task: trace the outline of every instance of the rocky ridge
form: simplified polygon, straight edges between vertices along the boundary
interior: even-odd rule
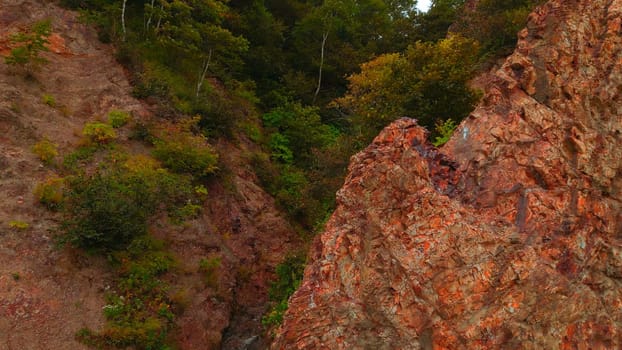
[[[622,0],[553,0],[535,10],[530,16],[527,28],[520,32],[516,50],[486,84],[485,95],[479,106],[460,126],[448,144],[437,150],[425,143],[426,132],[412,120],[402,118],[388,127],[363,151],[353,157],[345,184],[337,196],[338,206],[325,231],[315,242],[302,285],[290,300],[289,309],[272,347],[276,349],[609,349],[622,347],[622,158],[619,151],[622,146]]]

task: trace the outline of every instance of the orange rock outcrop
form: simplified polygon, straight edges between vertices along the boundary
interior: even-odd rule
[[[426,132],[412,120],[402,118],[389,126],[363,151],[353,157],[345,184],[337,194],[338,206],[323,234],[316,239],[301,288],[290,299],[289,308],[272,349],[616,349],[622,346],[622,0],[552,0],[531,14],[527,28],[520,32],[517,49],[488,82],[482,102],[460,126],[448,144],[437,150],[426,143]]]

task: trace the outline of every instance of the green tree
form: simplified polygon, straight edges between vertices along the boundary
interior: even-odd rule
[[[436,41],[445,38],[450,27],[456,20],[459,12],[464,6],[465,0],[433,0],[429,9],[426,13],[419,14],[417,21],[418,24],[415,37],[416,40],[427,41]]]
[[[279,80],[286,73],[290,57],[285,49],[285,38],[289,30],[283,21],[272,14],[263,0],[234,0],[229,3],[232,12],[227,19],[227,26],[237,35],[241,35],[249,41],[249,49],[242,54],[245,63],[244,68],[244,74],[257,82],[258,96],[264,99],[264,104],[279,105],[277,94],[286,95],[280,91],[282,84]]]
[[[544,2],[544,0],[480,0],[474,9],[465,9],[460,16],[457,17],[453,30],[467,37],[475,39],[481,43],[482,55],[502,55],[507,53],[514,48],[517,38],[517,32],[525,26],[528,15],[535,6]]]
[[[323,90],[328,97],[335,97],[344,92],[347,83],[343,77],[356,71],[359,65],[376,55],[389,51],[395,51],[396,47],[393,42],[397,35],[396,26],[398,22],[405,23],[404,19],[410,17],[413,10],[404,9],[414,9],[416,1],[402,1],[389,3],[379,0],[325,0],[297,23],[292,32],[293,48],[298,58],[297,64],[292,68],[308,77],[314,77],[314,89],[307,94],[298,94],[305,102],[314,103]]]
[[[337,99],[333,105],[352,115],[352,121],[360,138],[368,141],[389,123],[399,117],[408,116],[418,119],[420,124],[433,129],[436,122],[448,119],[461,120],[471,111],[478,97],[478,93],[467,87],[467,81],[472,78],[474,72],[473,65],[477,60],[478,46],[476,42],[457,35],[453,35],[436,43],[418,42],[412,46],[403,54],[385,54],[361,66],[361,73],[354,74],[349,77],[349,91],[344,97]]]
[[[217,0],[173,0],[164,4],[164,8],[161,29],[158,34],[163,43],[182,52],[186,58],[199,63],[198,75],[195,92],[197,98],[198,97],[211,65],[217,61],[221,69],[235,65],[241,66],[240,54],[248,49],[248,42],[244,37],[234,35],[221,25],[228,10],[225,2]]]
[[[323,123],[319,114],[319,109],[314,107],[306,107],[298,103],[289,103],[281,107],[276,108],[263,116],[264,125],[276,136],[272,143],[276,147],[271,147],[274,151],[278,151],[279,154],[286,154],[289,152],[283,150],[284,146],[290,149],[292,155],[291,160],[300,167],[310,166],[312,158],[312,151],[315,149],[323,149],[331,145],[336,139],[338,135],[337,130]],[[290,159],[287,157],[277,156],[278,159]]]

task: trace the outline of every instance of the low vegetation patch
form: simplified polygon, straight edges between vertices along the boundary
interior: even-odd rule
[[[154,142],[155,147],[153,151],[153,156],[161,162],[163,166],[176,173],[183,173],[192,175],[198,178],[206,176],[213,173],[217,170],[218,156],[212,146],[207,143],[207,140],[203,135],[193,133],[193,128],[199,120],[195,118],[179,125],[172,125],[164,129],[157,130]]]
[[[287,309],[289,297],[298,289],[302,280],[306,261],[303,256],[290,256],[282,263],[276,266],[276,271],[277,279],[271,285],[269,291],[269,298],[273,305],[269,311],[262,319],[262,323],[267,327],[279,326],[282,323],[284,314]]]
[[[50,94],[43,94],[42,97],[42,102],[48,106],[53,108],[56,107],[56,100],[54,96]]]
[[[46,139],[43,139],[35,144],[32,148],[33,153],[37,155],[40,160],[46,164],[53,164],[54,160],[58,155],[58,151],[57,149],[58,145]]]
[[[82,134],[90,141],[96,144],[102,145],[108,143],[117,138],[116,132],[111,125],[99,122],[93,122],[85,124]]]
[[[434,146],[439,147],[448,142],[457,127],[456,123],[452,119],[448,119],[444,121],[438,121],[435,127],[436,134],[440,136],[436,136],[434,141],[432,143]]]
[[[5,63],[11,66],[16,66],[26,70],[34,69],[47,62],[44,58],[40,57],[40,53],[48,50],[46,46],[49,43],[48,38],[51,33],[51,20],[44,20],[35,23],[27,30],[11,35],[10,39],[11,43],[15,46],[5,58]]]
[[[30,227],[30,224],[26,222],[18,220],[13,220],[9,222],[8,226],[11,228],[18,230],[24,230]]]
[[[93,157],[98,150],[98,145],[86,144],[80,146],[70,153],[64,156],[63,161],[63,167],[71,171],[76,171],[79,166],[82,166],[91,161]]]
[[[130,114],[124,111],[117,110],[113,110],[108,113],[108,121],[111,126],[116,129],[121,127],[125,125],[129,122],[131,118]]]
[[[168,295],[168,286],[161,277],[175,265],[175,261],[171,255],[165,252],[164,243],[147,236],[134,237],[125,250],[117,251],[109,256],[119,278],[116,290],[107,295],[107,303],[103,309],[107,322],[103,330],[98,332],[87,329],[80,330],[76,336],[82,342],[98,348],[107,348],[112,347],[123,348],[133,346],[139,349],[171,349],[167,344],[168,333],[172,327],[174,318],[173,305]]]
[[[34,193],[35,198],[42,204],[50,210],[58,210],[61,208],[64,196],[65,186],[65,181],[63,178],[55,177],[50,177],[43,182],[38,184],[35,188]]]
[[[207,195],[207,189],[197,181],[205,172],[175,172],[164,167],[164,162],[145,154],[132,155],[114,141],[109,132],[114,130],[111,124],[89,123],[85,128],[85,134],[91,140],[64,158],[66,176],[62,178],[49,178],[35,188],[35,197],[49,209],[58,210],[64,215],[58,242],[107,257],[118,278],[113,289],[107,296],[107,303],[103,311],[108,323],[100,330],[82,329],[75,335],[81,342],[97,348],[170,349],[168,334],[173,325],[175,306],[168,296],[169,288],[163,277],[175,266],[175,259],[166,249],[164,243],[151,237],[149,230],[149,221],[159,213],[168,213],[171,222],[179,222],[198,214]],[[203,148],[211,151],[204,138],[200,138]],[[176,134],[170,131],[161,135],[174,138]],[[193,134],[188,131],[183,138],[193,138]],[[209,153],[216,159],[215,153]]]
[[[202,259],[199,263],[199,269],[203,274],[205,279],[205,283],[211,288],[217,288],[218,284],[219,270],[221,266],[221,257],[213,257],[211,258],[206,258]]]

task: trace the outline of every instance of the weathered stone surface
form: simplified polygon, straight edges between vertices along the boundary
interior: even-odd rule
[[[517,49],[488,84],[482,103],[460,126],[450,142],[438,152],[424,143],[425,133],[413,120],[400,119],[385,129],[367,149],[353,157],[344,187],[338,192],[338,208],[315,243],[301,287],[290,300],[290,308],[272,346],[276,349],[614,349],[622,346],[622,115],[622,0],[553,0],[531,13],[528,27],[520,33]]]

